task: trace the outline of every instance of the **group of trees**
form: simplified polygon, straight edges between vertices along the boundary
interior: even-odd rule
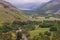
[[[36,27],[32,24],[29,23],[31,22],[25,22],[17,21],[12,22],[14,23],[9,23],[5,22],[7,23],[2,23],[2,26],[0,26],[0,33],[5,33],[11,31],[16,30],[21,27],[22,29],[27,30],[34,30],[35,28]]]
[[[32,31],[32,30],[35,30],[35,25],[39,25],[40,28],[50,28],[50,30],[49,31],[44,32],[44,34],[41,33],[39,33],[39,35],[35,36],[33,39],[30,39],[30,40],[50,40],[51,39],[50,36],[52,35],[52,40],[60,40],[60,38],[59,38],[60,36],[59,35],[60,35],[60,21],[54,21],[54,22],[50,22],[50,21],[39,22],[39,21],[27,21],[27,22],[22,22],[17,20],[12,22],[12,23],[2,23],[2,26],[0,27],[0,33],[6,33],[11,31],[16,31],[18,28],[22,28],[24,34],[25,33],[27,35],[27,37],[31,35],[28,33],[28,31]],[[53,34],[53,35],[52,34]]]
[[[39,33],[39,35],[37,35],[31,40],[60,40],[60,21],[48,22],[44,21],[46,22],[40,24],[39,27],[44,28],[50,28],[50,30],[45,32],[44,31],[44,35],[43,33]]]
[[[2,23],[2,26],[0,26],[0,33],[4,33],[8,32],[12,30],[12,26],[11,28],[10,23]]]

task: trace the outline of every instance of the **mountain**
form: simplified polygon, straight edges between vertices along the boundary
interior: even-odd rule
[[[38,9],[44,5],[45,4],[49,2],[50,1],[52,0],[42,0],[44,1],[40,0],[5,0],[11,3],[18,8],[20,8],[22,10],[34,10]]]
[[[34,14],[32,15],[38,14],[39,16],[39,14],[43,16],[49,16],[56,17],[60,17],[60,0],[51,0],[51,1],[47,3],[40,8],[35,11],[24,11],[25,13],[29,15]]]
[[[22,14],[23,12],[18,9],[8,2],[4,1],[5,0],[0,0],[0,23],[5,22],[13,22],[15,20],[19,20],[23,21],[27,20]]]
[[[45,4],[47,3],[26,3],[28,4],[25,4],[15,5],[22,10],[28,10],[26,11],[30,10],[28,11],[32,10],[32,11],[37,9],[41,7]]]
[[[53,0],[51,1],[43,7],[40,9],[39,10],[41,14],[46,14],[52,16],[60,17],[60,0]]]

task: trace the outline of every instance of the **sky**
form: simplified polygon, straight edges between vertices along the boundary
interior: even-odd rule
[[[32,3],[33,2],[34,3],[45,2],[51,1],[49,0],[5,0],[12,3]]]
[[[38,5],[39,4],[40,5],[42,3],[46,3],[52,0],[5,0],[11,3],[16,6],[16,5],[20,7],[21,5],[25,8],[20,8],[21,9],[27,9],[25,7],[27,7],[28,5],[26,4],[28,4],[32,6],[34,5],[32,5],[28,3],[35,3],[34,6],[36,3]],[[25,5],[27,5],[27,6],[24,6]]]

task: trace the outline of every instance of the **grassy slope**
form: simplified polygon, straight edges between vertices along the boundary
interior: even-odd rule
[[[16,14],[13,12],[2,7],[0,7],[0,23],[3,22],[11,22],[15,20],[20,19],[22,21],[26,20],[25,17],[24,17],[21,15],[17,13]]]

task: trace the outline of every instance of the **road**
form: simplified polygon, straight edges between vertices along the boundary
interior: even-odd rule
[[[24,40],[28,40],[28,39],[24,33],[22,36],[22,37]]]
[[[22,38],[25,40],[29,40],[28,39],[25,34],[22,34]],[[15,32],[22,32],[22,29],[18,30]]]

